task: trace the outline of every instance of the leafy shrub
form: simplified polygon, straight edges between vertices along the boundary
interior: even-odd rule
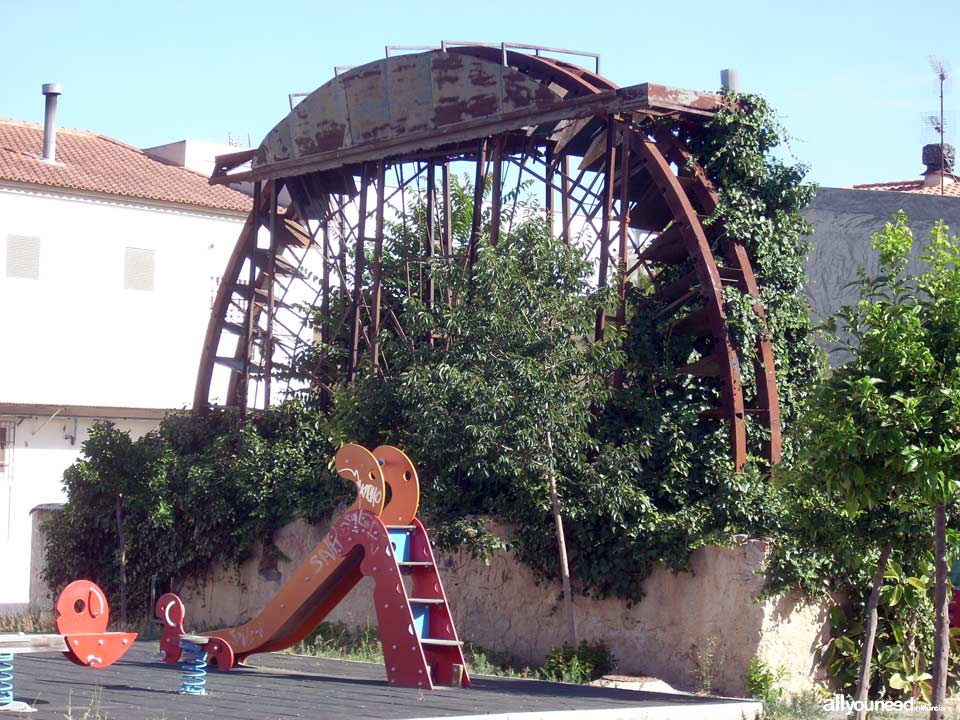
[[[788,699],[784,698],[775,698],[765,702],[762,714],[755,720],[823,720],[828,717],[821,698],[815,691],[806,691],[792,696]]]
[[[693,646],[690,650],[691,667],[695,681],[696,691],[703,694],[708,694],[712,692],[718,669],[725,663],[725,657],[723,652],[719,647],[717,637],[711,636],[706,638],[701,647]]]
[[[548,655],[542,667],[542,671],[546,679],[577,684],[582,684],[599,678],[611,672],[617,663],[615,658],[602,640],[592,643],[582,640],[576,650],[568,643],[559,648],[554,648]]]
[[[55,589],[78,577],[87,577],[101,586],[110,597],[118,597],[119,579],[117,509],[120,505],[126,540],[127,577],[130,615],[140,617],[147,613],[152,579],[156,578],[159,593],[188,576],[204,574],[217,564],[237,564],[246,558],[252,543],[270,540],[274,532],[295,517],[325,518],[351,491],[329,468],[333,450],[320,420],[300,404],[292,401],[244,422],[233,412],[212,412],[206,415],[169,415],[157,430],[135,440],[109,423],[95,425],[83,446],[84,458],[69,468],[63,477],[69,501],[47,524],[45,578]]]
[[[762,700],[766,702],[778,701],[783,698],[783,690],[779,685],[788,673],[784,667],[773,670],[768,664],[755,655],[748,663],[745,678],[750,697]]]

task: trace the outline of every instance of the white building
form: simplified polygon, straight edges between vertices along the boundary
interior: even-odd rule
[[[92,423],[107,418],[137,437],[155,427],[166,411],[190,406],[213,293],[251,205],[248,196],[226,187],[210,186],[202,174],[177,166],[178,158],[155,159],[144,152],[94,132],[60,129],[56,134],[55,158],[44,159],[44,126],[0,118],[0,303],[4,308],[5,339],[0,345],[0,548],[5,580],[0,586],[0,613],[24,605],[28,601],[31,507],[63,501],[61,474],[76,458]]]

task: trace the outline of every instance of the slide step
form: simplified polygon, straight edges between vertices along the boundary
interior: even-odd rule
[[[445,603],[445,600],[441,599],[433,598],[409,598],[409,602],[412,604],[414,603],[421,604],[430,604],[441,605]]]
[[[397,563],[401,567],[432,567],[433,563],[429,561],[402,561]]]
[[[453,646],[463,646],[462,642],[458,640],[452,640],[429,638],[420,638],[421,645]]]

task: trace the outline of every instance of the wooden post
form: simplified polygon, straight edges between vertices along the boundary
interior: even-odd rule
[[[547,431],[546,438],[549,454],[549,478],[552,512],[554,517],[558,546],[559,560],[570,644],[575,651],[578,646],[578,641],[568,560],[556,478],[556,468],[554,460],[551,432]]]
[[[123,500],[123,496],[120,492],[117,497],[116,506],[116,519],[118,534],[119,553],[120,579],[121,621],[123,628],[127,627],[128,620],[127,607],[127,587],[126,564],[126,547],[122,508]]]

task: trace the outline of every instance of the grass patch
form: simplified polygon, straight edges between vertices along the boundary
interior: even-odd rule
[[[764,701],[764,709],[762,715],[758,715],[757,720],[822,720],[828,716],[823,706],[823,700],[820,694],[814,691],[805,691],[786,698],[775,697]]]
[[[546,679],[541,670],[519,665],[513,657],[506,653],[488,650],[470,642],[464,642],[464,656],[471,674],[514,678],[533,679]]]
[[[384,658],[377,627],[369,625],[359,629],[352,628],[341,622],[323,622],[307,638],[283,652],[293,654],[383,664]],[[539,669],[518,668],[510,656],[502,653],[495,653],[468,642],[464,646],[464,653],[469,672],[474,674],[516,678],[547,679]]]
[[[283,652],[292,654],[382,664],[384,660],[377,627],[371,625],[357,629],[340,622],[323,622],[304,640]],[[472,674],[525,679],[588,682],[590,678],[586,675],[571,675],[567,673],[548,672],[549,668],[533,668],[521,666],[510,654],[488,650],[471,642],[464,642],[464,654],[468,670]]]
[[[384,659],[377,628],[369,625],[361,629],[353,629],[342,623],[322,622],[307,638],[283,652],[294,654],[383,664]]]
[[[55,632],[55,622],[52,614],[32,609],[22,613],[7,615],[0,615],[0,632],[7,633],[50,633]]]

